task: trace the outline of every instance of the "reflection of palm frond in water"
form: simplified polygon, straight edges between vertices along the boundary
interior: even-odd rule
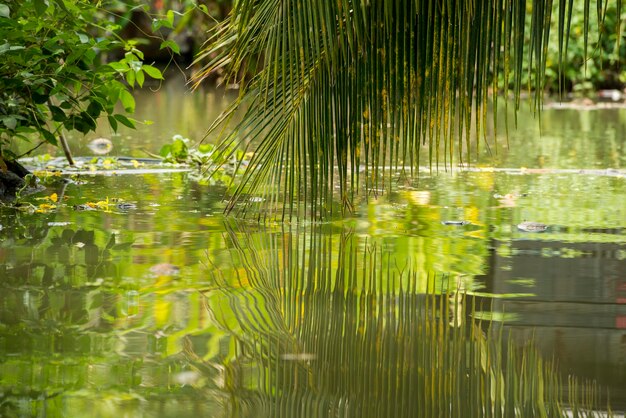
[[[453,296],[421,291],[426,280],[433,289],[437,276],[421,277],[410,271],[399,271],[375,245],[359,245],[358,237],[349,234],[293,233],[246,233],[241,236],[231,230],[235,261],[245,266],[235,285],[222,279],[220,297],[228,302],[218,303],[208,294],[208,310],[234,336],[239,350],[227,360],[225,389],[230,395],[232,416],[302,417],[315,416],[392,417],[407,416],[563,416],[567,404],[572,410],[598,408],[597,388],[590,384],[577,384],[579,389],[564,397],[560,375],[553,364],[542,359],[532,345],[517,347],[490,326],[468,318],[465,297],[453,291]]]

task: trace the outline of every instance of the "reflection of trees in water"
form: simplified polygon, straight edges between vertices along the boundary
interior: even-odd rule
[[[530,344],[520,349],[510,342],[504,354],[502,335],[472,319],[460,323],[458,318],[469,318],[463,296],[446,284],[446,277],[417,275],[408,269],[398,269],[392,256],[373,243],[363,242],[350,233],[322,233],[321,228],[313,227],[311,232],[275,234],[231,232],[235,262],[244,266],[234,281],[229,281],[216,270],[214,275],[220,289],[206,293],[208,311],[227,333],[235,337],[236,344],[219,372],[221,389],[231,396],[227,404],[232,416],[484,416],[519,416],[562,415],[567,401],[574,407],[597,407],[594,396],[598,388],[585,384],[581,385],[585,401],[577,395],[565,400],[561,394],[561,382],[554,365],[543,360]],[[188,349],[188,356],[200,367],[206,366]],[[452,290],[448,297],[433,289]],[[430,291],[423,291],[424,281]]]
[[[493,166],[495,158],[499,166],[513,168],[520,167],[545,168],[603,168],[624,169],[626,162],[620,150],[624,148],[626,139],[621,133],[626,130],[626,108],[585,110],[573,109],[550,109],[542,112],[540,122],[529,112],[520,112],[517,128],[509,131],[509,146],[499,147],[499,155],[494,156],[486,153],[480,161]],[[494,134],[504,137],[506,131],[503,125]],[[500,143],[505,143],[505,137]],[[503,108],[498,112],[504,112]],[[503,114],[500,120],[504,120]]]

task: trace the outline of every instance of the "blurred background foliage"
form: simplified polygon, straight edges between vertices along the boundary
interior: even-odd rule
[[[589,34],[600,34],[588,36],[587,52],[585,51],[584,24],[584,2],[573,2],[572,22],[568,46],[567,60],[563,64],[562,88],[566,92],[577,92],[598,89],[623,89],[626,82],[626,71],[620,63],[626,62],[626,43],[624,37],[626,9],[622,10],[621,16],[617,16],[617,10],[615,2],[607,2],[604,21],[597,17],[598,10],[594,7],[590,7],[591,18],[589,22]],[[150,0],[116,1],[109,9],[119,14],[123,27],[120,34],[127,38],[140,40],[139,49],[146,51],[154,48],[153,43],[149,41],[146,35],[150,33],[151,19],[143,8],[148,2],[150,12],[159,14],[171,10],[175,13],[174,25],[170,28],[161,28],[162,33],[178,44],[185,64],[191,63],[193,57],[210,36],[217,23],[223,21],[229,14],[233,6],[233,0]],[[546,64],[546,89],[555,94],[559,91],[559,71],[557,26],[559,21],[554,18],[551,29],[550,41],[548,45],[549,59]],[[529,85],[527,62],[524,62],[524,85]],[[528,13],[526,18],[530,21],[532,13]],[[528,41],[531,33],[526,33]],[[554,2],[555,11],[558,3]],[[618,44],[618,37],[623,40]]]
[[[615,2],[605,2],[604,21],[595,6],[590,8],[589,35],[585,46],[584,25],[585,7],[583,2],[573,2],[573,8],[571,20],[570,36],[567,42],[567,53],[566,60],[562,63],[561,92],[581,92],[605,89],[623,89],[626,82],[626,70],[622,65],[626,60],[626,42],[624,42],[624,33],[626,18],[626,10],[622,9],[621,16],[617,16],[617,6]],[[548,45],[548,59],[546,63],[545,86],[550,93],[559,93],[558,33],[557,29],[558,21],[554,19],[551,26],[550,41]],[[528,63],[524,61],[523,84],[528,84]],[[529,13],[526,19],[530,21],[531,17]],[[527,34],[528,40],[531,34]]]

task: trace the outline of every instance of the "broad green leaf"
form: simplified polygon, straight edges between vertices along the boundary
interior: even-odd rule
[[[153,32],[157,32],[162,26],[163,24],[161,20],[159,19],[154,18],[151,23],[151,27]]]
[[[71,13],[70,11],[65,4],[66,3],[62,0],[54,0],[55,4],[57,4],[66,14],[70,15]]]
[[[135,100],[131,93],[125,89],[121,89],[119,99],[120,100],[125,110],[129,113],[133,113],[135,109]]]
[[[162,146],[159,152],[159,155],[163,157],[167,157],[170,153],[171,149],[171,145],[170,144],[166,144]]]
[[[98,100],[94,98],[89,104],[86,110],[86,114],[87,114],[93,119],[97,119],[100,115],[103,110],[103,106]]]
[[[142,67],[142,68],[148,75],[149,76],[154,79],[164,79],[160,70],[150,65],[145,65],[145,63]]]
[[[136,72],[140,71],[143,65],[142,61],[136,59],[132,59],[128,58],[127,61],[128,65],[131,70]]]
[[[160,49],[168,48],[174,52],[176,54],[180,54],[180,49],[179,45],[175,42],[171,40],[167,40],[163,42],[162,42],[160,46]]]
[[[108,66],[112,68],[116,71],[120,73],[123,73],[128,71],[129,69],[128,65],[124,62],[111,62],[107,64],[109,65]]]
[[[80,42],[84,44],[88,43],[90,39],[89,36],[83,33],[78,32],[76,33],[79,38]]]
[[[57,122],[63,122],[66,118],[65,112],[59,107],[51,105],[49,108],[52,115],[52,119]]]
[[[44,15],[48,7],[48,5],[47,0],[33,0],[33,3],[36,13],[40,16]]]
[[[187,158],[188,154],[188,148],[185,142],[179,139],[174,140],[171,145],[170,152],[173,157],[179,160],[184,160]]]
[[[17,120],[15,117],[11,116],[2,116],[0,119],[5,126],[9,129],[13,130],[16,128],[17,124]]]

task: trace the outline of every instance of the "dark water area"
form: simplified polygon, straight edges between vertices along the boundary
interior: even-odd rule
[[[464,405],[476,405],[471,395],[497,379],[497,372],[479,378],[454,361],[456,353],[489,344],[491,335],[511,334],[508,351],[533,341],[541,358],[554,362],[554,372],[563,379],[555,391],[567,391],[568,376],[595,381],[601,392],[597,408],[604,409],[607,392],[614,412],[626,410],[626,109],[582,110],[549,109],[542,114],[541,129],[528,113],[521,113],[518,130],[510,132],[509,144],[500,136],[498,150],[482,148],[469,170],[425,171],[415,183],[398,183],[392,192],[360,203],[352,216],[319,224],[271,222],[265,225],[223,216],[224,188],[194,183],[189,173],[84,175],[69,184],[57,183],[26,199],[37,208],[56,192],[56,207],[38,212],[0,208],[0,416],[145,417],[445,416]],[[137,96],[138,119],[152,119],[155,123],[113,137],[105,129],[96,135],[111,137],[114,155],[141,156],[140,148],[154,153],[176,133],[197,141],[226,103],[223,92],[186,92],[182,83]],[[435,317],[445,333],[435,338],[427,325],[429,293],[434,291],[441,301],[464,297],[462,310],[454,301]],[[525,232],[516,227],[527,220],[547,225],[545,232]],[[72,138],[76,154],[87,154],[89,138]],[[516,409],[518,417],[540,415],[537,411]],[[471,326],[471,318],[483,318],[482,331]],[[105,202],[88,211],[75,208],[88,203]],[[465,342],[456,329],[467,329],[472,338]],[[499,406],[496,385],[488,402]],[[450,348],[450,356],[435,356],[445,346]],[[465,416],[481,416],[477,409]]]

